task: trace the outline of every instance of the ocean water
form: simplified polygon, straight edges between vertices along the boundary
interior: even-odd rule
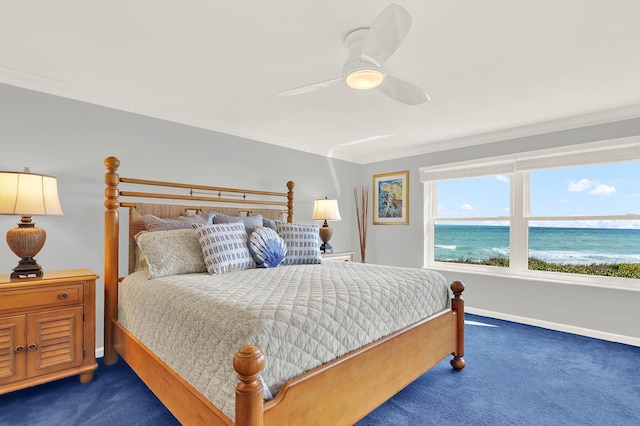
[[[529,256],[548,262],[579,264],[604,263],[640,263],[640,230],[636,229],[529,227]],[[447,225],[437,224],[435,234],[435,260],[453,260],[468,259],[481,260],[500,257],[509,258],[509,228],[504,226]]]

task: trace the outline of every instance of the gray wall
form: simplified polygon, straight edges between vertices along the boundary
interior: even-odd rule
[[[20,171],[28,165],[32,172],[57,176],[64,217],[38,216],[33,221],[47,231],[47,242],[36,258],[45,270],[88,268],[103,276],[104,157],[113,155],[121,160],[120,176],[132,177],[286,192],[286,181],[295,180],[295,220],[299,223],[315,223],[311,220],[314,198],[338,198],[343,221],[331,223],[334,233],[331,243],[338,250],[351,249],[357,234],[350,218],[355,218],[352,190],[360,184],[360,166],[355,164],[182,125],[0,84],[0,170]],[[0,246],[0,274],[9,274],[19,260],[3,242]],[[103,345],[103,285],[99,279],[97,293],[97,348]],[[15,216],[0,216],[0,233],[4,234],[20,220]],[[121,260],[121,273],[126,273],[126,261]],[[121,247],[121,255],[128,252]]]
[[[423,266],[423,187],[419,180],[419,168],[424,166],[640,134],[640,119],[636,119],[544,135],[498,142],[469,149],[459,149],[370,164],[362,166],[218,133],[84,103],[0,84],[0,170],[20,171],[26,165],[34,172],[57,176],[64,217],[35,217],[34,221],[48,232],[47,244],[37,258],[45,270],[88,268],[103,276],[103,247],[104,157],[113,155],[121,159],[121,176],[283,191],[287,180],[296,181],[296,222],[311,223],[313,200],[325,196],[338,198],[343,221],[330,224],[335,230],[331,243],[338,250],[354,250],[359,260],[358,232],[356,228],[353,188],[372,184],[372,174],[410,170],[410,225],[386,226],[368,224],[367,262],[414,267]],[[462,279],[466,284],[465,299],[469,308],[640,338],[640,292],[624,291],[557,283],[470,274],[456,274],[444,271],[449,280]],[[5,244],[0,244],[0,273],[9,273],[18,260]],[[103,287],[99,279],[97,293],[97,346],[102,347]],[[0,216],[0,233],[14,227],[19,217]]]
[[[548,322],[596,331],[595,336],[599,332],[630,336],[640,343],[640,281],[636,291],[589,287],[565,283],[442,271],[449,280],[461,280],[466,283],[465,297],[466,305],[472,309],[502,314],[508,317],[530,318],[532,323]],[[370,185],[373,174],[410,170],[410,224],[394,226],[370,225],[368,233],[367,262],[414,267],[422,266],[424,262],[424,230],[423,185],[418,178],[420,167],[484,158],[506,154],[522,153],[535,150],[640,135],[640,119],[630,119],[616,122],[497,142],[469,148],[458,149],[369,164],[362,167],[362,180]]]

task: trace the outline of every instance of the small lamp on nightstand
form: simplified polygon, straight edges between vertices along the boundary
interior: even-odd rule
[[[320,237],[323,242],[320,248],[323,253],[332,252],[333,250],[329,242],[332,236],[333,230],[332,228],[328,226],[328,221],[338,221],[342,219],[339,212],[337,200],[331,200],[326,198],[324,199],[315,200],[312,220],[325,220],[320,230]]]
[[[41,267],[34,258],[44,246],[46,238],[46,233],[44,229],[35,227],[31,219],[31,215],[63,215],[58,195],[57,179],[54,177],[29,173],[28,167],[24,172],[8,172],[0,171],[0,214],[7,215],[21,215],[22,219],[17,228],[10,229],[6,235],[7,245],[21,259],[11,274],[11,278],[41,277],[43,272]]]

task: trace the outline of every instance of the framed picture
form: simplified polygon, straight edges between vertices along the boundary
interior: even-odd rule
[[[409,191],[409,171],[399,172],[375,175],[373,177],[373,225],[388,225],[409,224],[409,201],[408,197]]]

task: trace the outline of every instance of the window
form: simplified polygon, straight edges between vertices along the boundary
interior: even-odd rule
[[[536,275],[563,274],[563,278],[576,280],[603,279],[640,278],[640,143],[606,147],[590,145],[574,152],[547,152],[539,156],[520,159],[506,157],[483,163],[465,163],[421,169],[421,179],[425,186],[425,262],[427,266],[521,275]]]
[[[437,261],[486,264],[504,267],[509,265],[509,244],[510,176],[498,175],[438,181],[435,188],[438,199],[437,206],[437,218],[434,222],[434,257]]]

